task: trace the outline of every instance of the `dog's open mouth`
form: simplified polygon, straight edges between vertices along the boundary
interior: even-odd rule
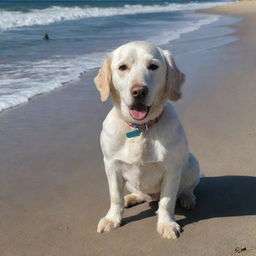
[[[129,112],[131,117],[136,120],[141,120],[145,119],[149,112],[150,107],[144,105],[140,103],[135,105],[134,105],[129,108]]]

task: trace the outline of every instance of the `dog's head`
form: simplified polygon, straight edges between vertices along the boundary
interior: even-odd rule
[[[143,123],[153,119],[160,114],[167,99],[175,101],[181,98],[181,87],[185,80],[185,76],[177,67],[169,51],[165,51],[149,43],[136,41],[121,46],[107,56],[104,61],[103,65],[98,74],[94,80],[95,84],[101,95],[101,100],[106,101],[110,94],[114,103],[119,110],[125,120],[132,122]]]

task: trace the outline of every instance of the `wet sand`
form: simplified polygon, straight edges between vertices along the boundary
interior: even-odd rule
[[[177,255],[196,256],[237,255],[236,247],[245,247],[246,256],[256,254],[256,224],[256,120],[255,116],[256,104],[256,29],[256,15],[251,13],[251,7],[246,11],[230,11],[233,7],[229,5],[228,9],[220,7],[213,10],[217,12],[240,15],[245,21],[236,25],[239,40],[228,45],[190,54],[189,62],[184,55],[177,60],[179,66],[187,75],[188,79],[184,87],[184,97],[176,106],[187,134],[191,150],[199,159],[204,177],[196,191],[197,199],[197,207],[192,211],[185,211],[177,206],[176,217],[184,231],[179,239],[174,241],[162,239],[156,232],[156,205],[144,204],[125,210],[122,227],[112,232],[101,234],[96,233],[97,222],[108,211],[109,201],[107,181],[105,176],[99,142],[99,136],[102,121],[111,106],[110,102],[102,104],[92,82],[95,72],[87,74],[76,84],[57,90],[46,96],[38,97],[27,104],[0,114],[0,256],[46,255],[50,256],[135,255]]]

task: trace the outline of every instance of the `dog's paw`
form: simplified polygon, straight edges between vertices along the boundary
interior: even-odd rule
[[[114,229],[115,229],[120,226],[120,222],[115,221],[111,219],[104,217],[99,221],[97,229],[98,234],[99,233],[108,232]]]
[[[196,197],[192,194],[186,195],[188,194],[182,194],[179,199],[179,200],[181,207],[187,210],[190,210],[194,208],[196,204]]]
[[[157,230],[160,235],[164,238],[169,239],[176,239],[180,236],[181,230],[180,226],[177,223],[173,221],[174,222],[161,222],[157,224]]]
[[[132,193],[133,194],[128,194],[124,196],[124,205],[126,208],[134,206],[141,203],[145,202],[146,201],[137,195]]]

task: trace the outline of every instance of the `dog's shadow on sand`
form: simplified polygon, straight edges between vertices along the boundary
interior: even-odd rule
[[[191,223],[206,219],[217,217],[245,216],[248,215],[256,215],[256,177],[248,176],[221,176],[219,177],[205,177],[201,178],[200,183],[196,189],[195,194],[197,198],[197,205],[193,210],[189,211],[182,209],[177,202],[175,214],[184,215],[184,219],[177,221],[183,227]],[[125,225],[131,222],[154,216],[158,207],[156,202],[149,204],[150,208],[136,215],[124,218],[121,225]]]

